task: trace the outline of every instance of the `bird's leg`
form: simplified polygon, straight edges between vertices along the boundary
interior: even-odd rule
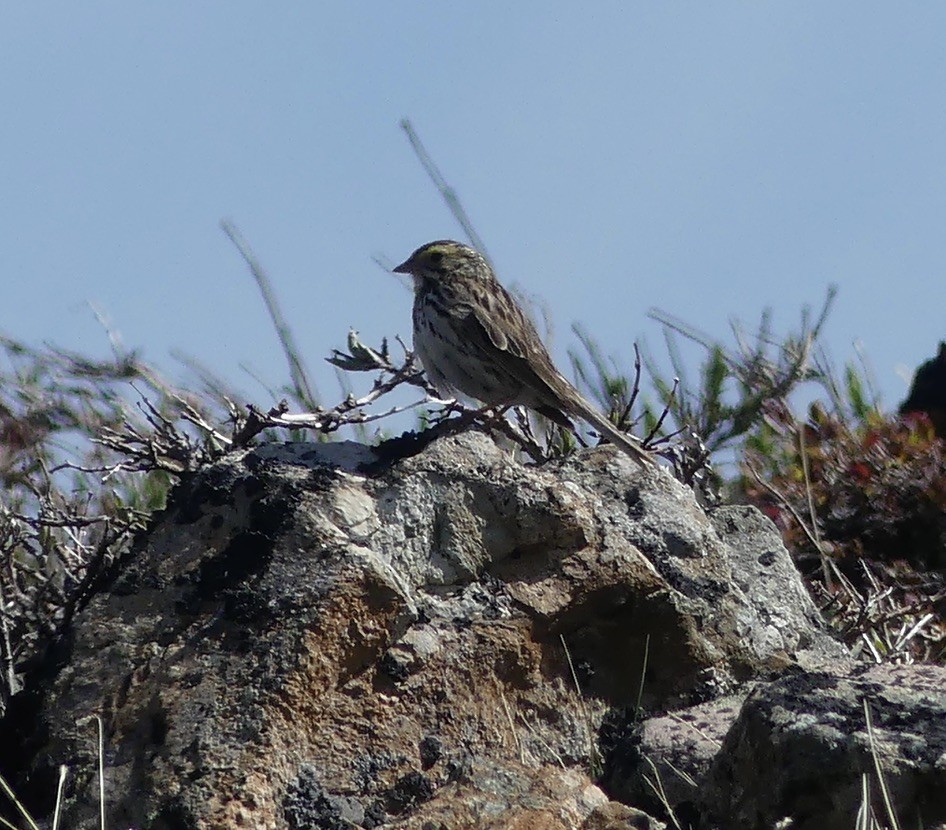
[[[433,412],[429,416],[429,420],[430,426],[436,426],[450,419],[453,415],[458,413],[462,417],[470,411],[455,399],[434,401],[429,399],[430,403],[438,403],[442,408]]]
[[[487,404],[473,410],[465,410],[471,422],[481,422],[488,426],[490,424],[504,417],[505,413],[509,406],[505,404]]]

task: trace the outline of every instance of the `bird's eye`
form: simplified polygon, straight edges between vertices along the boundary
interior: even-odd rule
[[[440,251],[432,251],[428,256],[428,264],[434,267],[438,267],[441,265],[443,258],[443,253]]]

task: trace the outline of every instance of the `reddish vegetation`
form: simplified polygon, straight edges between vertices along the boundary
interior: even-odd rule
[[[946,590],[946,451],[930,419],[920,412],[897,420],[878,417],[855,429],[814,406],[802,435],[788,429],[781,433],[782,453],[747,453],[747,470],[756,469],[765,483],[749,473],[743,482],[748,498],[776,522],[817,598],[851,645],[860,640],[876,657],[942,661],[946,655]],[[808,469],[802,463],[799,447],[803,445]]]

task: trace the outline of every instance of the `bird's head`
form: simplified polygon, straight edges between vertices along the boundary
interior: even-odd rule
[[[416,285],[426,282],[439,282],[467,278],[492,278],[492,272],[484,257],[474,249],[461,243],[449,240],[440,240],[425,244],[412,253],[406,261],[394,268],[394,272],[413,275]]]

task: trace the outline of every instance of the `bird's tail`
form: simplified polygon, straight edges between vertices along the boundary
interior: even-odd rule
[[[656,466],[656,462],[652,454],[641,448],[632,436],[619,430],[604,416],[588,403],[582,400],[583,407],[578,414],[598,430],[613,443],[619,447],[643,467]]]

